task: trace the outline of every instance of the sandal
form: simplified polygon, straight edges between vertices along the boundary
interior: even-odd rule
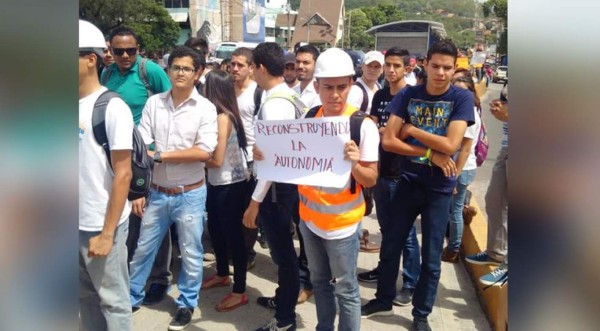
[[[248,304],[248,299],[246,294],[243,294],[239,297],[233,295],[233,293],[229,293],[218,305],[215,306],[216,311],[221,312],[226,312],[231,311],[241,306]],[[231,299],[232,298],[239,298],[239,302],[231,306],[224,307],[220,307],[222,304]]]
[[[220,280],[217,280],[218,275],[215,274],[204,281],[202,283],[201,289],[208,289],[218,287],[223,287],[228,286],[231,284],[231,280],[229,276],[226,276]]]

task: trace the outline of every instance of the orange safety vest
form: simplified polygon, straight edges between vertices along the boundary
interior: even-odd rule
[[[341,229],[355,224],[361,221],[365,212],[365,204],[360,185],[356,184],[356,192],[352,194],[350,188],[350,180],[344,188],[335,188],[315,186],[298,185],[298,189],[300,198],[299,210],[300,218],[304,221],[309,221],[319,228],[325,231],[331,231]],[[356,110],[353,106],[347,105],[345,111],[342,116],[351,116]],[[315,117],[323,117],[323,106],[318,111]]]

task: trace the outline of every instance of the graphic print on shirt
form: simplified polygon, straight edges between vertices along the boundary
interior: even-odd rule
[[[446,135],[447,129],[452,111],[453,107],[453,102],[443,101],[428,101],[417,99],[411,99],[408,104],[407,108],[410,119],[410,123],[416,127],[430,133],[442,136]],[[413,137],[408,137],[407,142],[413,145],[427,147]],[[419,156],[409,157],[413,162],[425,164],[429,164],[429,160],[420,160]]]
[[[80,122],[79,125],[79,141],[81,141],[82,140],[85,133],[85,126],[83,122]]]

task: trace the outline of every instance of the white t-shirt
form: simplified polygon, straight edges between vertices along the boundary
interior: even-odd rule
[[[414,71],[407,74],[405,74],[405,81],[408,85],[415,86],[417,85],[417,81],[416,76],[414,72]]]
[[[256,117],[265,120],[291,120],[296,118],[296,108],[290,101],[282,98],[273,98],[265,102],[266,99],[271,95],[277,93],[285,93],[294,94],[295,92],[284,83],[280,83],[271,89],[263,92],[263,103],[260,112]],[[271,185],[272,181],[260,180],[259,178],[252,196],[252,200],[262,203]]]
[[[477,168],[476,158],[475,153],[475,147],[477,143],[479,135],[481,128],[481,119],[476,107],[474,107],[474,112],[475,124],[468,126],[464,136],[466,138],[474,139],[471,145],[471,150],[464,166],[462,170],[472,170]],[[460,151],[460,148],[457,153],[457,155]]]
[[[247,148],[246,146],[248,162],[253,160],[252,151],[253,147],[255,143],[255,136],[254,129],[255,123],[254,116],[255,106],[254,97],[255,91],[257,87],[257,82],[251,81],[248,87],[237,97],[237,101],[241,119],[242,120],[247,140]]]
[[[353,106],[360,110],[362,104],[364,95],[362,89],[358,86],[352,85],[347,99],[347,103]],[[366,113],[370,115],[372,101],[375,93],[380,88],[376,82],[377,90],[374,92],[370,89],[361,78],[356,79],[356,83],[361,84],[365,88],[368,98]]]
[[[103,87],[97,91],[79,100],[79,230],[93,232],[102,230],[114,177],[114,173],[109,165],[107,157],[103,149],[95,140],[92,127],[92,115],[94,104],[100,95],[108,89]],[[130,109],[121,99],[115,98],[108,102],[105,121],[107,137],[111,150],[132,150],[132,135],[134,124]],[[131,211],[131,202],[127,200],[118,224],[121,224],[127,220]]]
[[[360,161],[369,162],[374,162],[378,161],[379,155],[379,150],[380,136],[376,125],[372,120],[364,119],[361,125],[361,136],[359,150],[360,148]],[[328,240],[333,240],[346,238],[352,235],[356,232],[359,222],[353,225],[345,228],[331,231],[325,231],[317,227],[309,220],[303,220],[307,226],[313,233],[322,238]],[[350,177],[345,187],[350,187]]]

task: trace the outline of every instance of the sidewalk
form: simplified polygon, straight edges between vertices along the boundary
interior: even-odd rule
[[[255,248],[257,252],[256,267],[247,273],[247,292],[249,299],[249,304],[227,313],[216,312],[214,306],[229,292],[231,288],[219,288],[200,291],[200,307],[194,311],[192,323],[186,330],[194,331],[203,330],[217,331],[234,330],[254,330],[270,320],[273,316],[274,312],[257,305],[255,301],[258,296],[274,296],[276,285],[276,266],[272,263],[268,250],[263,249],[257,244]],[[442,272],[436,301],[432,314],[428,317],[432,330],[439,331],[471,330],[484,331],[491,330],[463,261],[456,264],[442,263]],[[133,318],[134,331],[166,330],[172,315],[176,309],[172,299],[178,295],[177,289],[174,285],[167,298],[157,305],[147,307],[143,306],[139,314]],[[378,316],[362,320],[361,329],[366,331],[393,330],[409,330],[412,323],[411,306],[394,307],[394,316]],[[317,324],[314,298],[311,297],[307,302],[296,307],[298,330],[314,330]],[[366,271],[376,266],[378,261],[378,254],[360,252],[358,259],[359,272]],[[380,243],[381,238],[375,214],[363,218],[363,228],[370,230],[370,240]],[[374,297],[376,283],[359,283],[361,296],[363,304]],[[215,262],[204,262],[204,276],[208,277],[215,272]],[[401,275],[396,286],[401,287]],[[420,238],[420,220],[417,224]],[[299,250],[297,239],[294,243]]]

